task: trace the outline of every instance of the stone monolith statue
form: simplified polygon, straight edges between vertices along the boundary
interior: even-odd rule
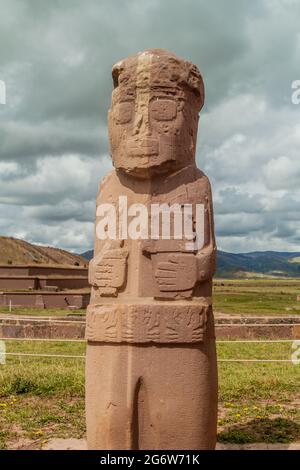
[[[214,232],[212,199],[209,179],[196,167],[195,156],[198,116],[204,101],[204,85],[197,67],[165,50],[151,49],[121,61],[114,66],[112,71],[114,87],[108,119],[110,150],[115,169],[104,178],[100,186],[97,203],[94,257],[90,264],[89,277],[92,288],[90,304],[87,313],[86,404],[88,449],[214,449],[216,440],[217,394],[217,375],[214,328],[211,300],[216,251]]]

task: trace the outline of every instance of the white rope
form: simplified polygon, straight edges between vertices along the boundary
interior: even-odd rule
[[[84,339],[65,339],[45,338],[28,338],[30,337],[24,338],[15,338],[3,337],[5,338],[0,338],[0,341],[29,341],[48,342],[75,342],[86,343],[86,340]]]
[[[86,339],[67,339],[45,338],[18,338],[0,337],[0,341],[27,341],[50,342],[68,342],[72,343],[73,342],[86,343]],[[278,340],[248,340],[244,339],[246,340],[216,340],[216,344],[223,343],[292,343],[298,339]]]
[[[254,362],[261,363],[293,363],[293,361],[289,359],[281,359],[283,360],[277,359],[218,359],[218,362],[249,362],[256,363]]]
[[[19,318],[13,317],[15,318],[10,317],[6,318],[2,317],[0,317],[0,323],[1,321],[2,320],[15,321],[19,322],[20,321],[34,322],[47,323],[53,324],[60,323],[66,324],[71,323],[76,325],[77,324],[86,324],[86,322],[85,321],[73,320],[54,320],[49,318],[41,319],[43,320],[31,318],[30,319],[26,318]]]
[[[57,358],[78,358],[85,359],[85,355],[68,355],[46,354],[23,353],[3,353],[1,354],[0,355],[1,357],[8,356],[23,356],[36,357]],[[235,363],[238,362],[261,363],[293,363],[293,361],[288,359],[282,359],[284,360],[276,359],[218,359],[218,362],[231,362]]]
[[[7,320],[14,321],[12,320],[21,321],[25,321],[45,323],[54,323],[52,324],[61,323],[66,324],[70,323],[75,324],[86,324],[86,321],[74,320],[76,319],[70,320],[54,320],[50,318],[38,319],[31,317],[29,321],[28,318],[17,317],[19,318],[13,317],[0,317],[0,323],[2,319],[3,320]],[[254,326],[258,327],[262,326],[266,327],[273,326],[279,327],[288,326],[300,326],[300,323],[216,323],[214,327],[227,327]]]
[[[293,343],[294,341],[298,341],[295,339],[291,339],[293,340],[216,340],[216,343]]]
[[[60,358],[85,358],[85,356],[81,355],[68,355],[50,354],[43,354],[25,353],[1,353],[0,356],[21,356],[40,357],[44,357],[53,358],[51,357]]]

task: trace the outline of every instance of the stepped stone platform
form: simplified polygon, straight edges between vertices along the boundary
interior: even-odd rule
[[[88,279],[88,271],[86,267],[76,266],[34,265],[0,265],[0,307],[5,306],[35,308],[75,308],[80,309],[84,308],[88,305],[90,297]]]
[[[0,276],[9,276],[7,277],[16,276],[48,276],[52,275],[65,276],[82,276],[87,277],[88,273],[88,268],[80,266],[71,266],[49,265],[6,265],[0,264]]]
[[[215,312],[215,316],[216,336],[224,338],[224,339],[234,337],[245,339],[265,338],[272,339],[300,339],[300,315],[263,316],[247,315],[231,315],[218,312]]]
[[[58,292],[39,291],[33,292],[10,292],[0,293],[0,306],[8,306],[30,308],[40,308],[44,309],[53,308],[73,308],[82,309],[86,308],[89,302],[90,294],[89,292],[62,291]]]
[[[68,289],[80,289],[85,288],[89,286],[87,277],[79,276],[75,277],[63,276],[19,276],[0,276],[0,290],[35,290],[42,289],[46,287],[56,286],[57,290]]]
[[[24,338],[71,339],[83,339],[85,331],[85,316],[79,314],[60,317],[53,317],[49,316],[37,317],[24,316],[4,314],[0,314],[0,338]]]

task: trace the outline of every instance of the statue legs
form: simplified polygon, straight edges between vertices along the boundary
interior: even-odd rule
[[[118,344],[89,342],[87,349],[86,382],[87,437],[89,449],[167,449],[214,449],[215,445],[217,414],[217,378],[215,344],[212,315],[210,317],[203,342],[194,344],[154,344],[148,345]]]

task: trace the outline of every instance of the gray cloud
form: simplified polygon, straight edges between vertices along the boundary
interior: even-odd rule
[[[45,243],[79,251],[92,246],[95,197],[99,181],[111,166],[108,157],[106,117],[111,91],[111,66],[121,58],[149,47],[164,47],[195,62],[202,71],[206,86],[206,103],[201,116],[197,156],[198,163],[212,180],[215,201],[216,229],[220,248],[235,251],[248,251],[252,249],[299,249],[300,170],[298,152],[300,141],[300,106],[291,105],[291,82],[299,78],[300,35],[299,22],[300,4],[293,0],[238,0],[209,2],[188,0],[176,3],[170,0],[97,1],[27,0],[2,0],[0,22],[0,78],[7,84],[7,105],[0,107],[0,233],[23,237],[31,241]]]

